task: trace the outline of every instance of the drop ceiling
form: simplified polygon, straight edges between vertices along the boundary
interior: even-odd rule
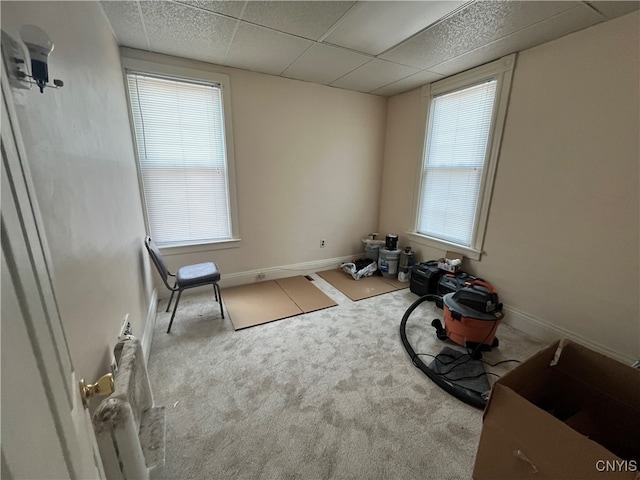
[[[100,2],[120,45],[129,47],[382,96],[395,95],[512,53],[526,49],[598,23],[623,15],[639,8],[639,1],[481,1],[206,1],[202,0],[144,1],[119,0]]]

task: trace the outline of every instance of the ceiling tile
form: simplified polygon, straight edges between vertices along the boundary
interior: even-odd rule
[[[582,4],[570,10],[526,28],[501,39],[430,68],[431,70],[447,76],[469,69],[496,59],[508,54],[521,51],[592,25],[601,21],[601,16],[596,12]]]
[[[373,55],[377,55],[394,46],[405,39],[425,28],[456,9],[465,3],[464,1],[371,1],[359,3],[323,41]]]
[[[237,21],[191,8],[171,2],[161,1],[140,1],[147,33],[152,51],[184,57],[187,51],[189,58],[215,63],[223,63],[227,48],[231,41]]]
[[[101,4],[120,45],[323,84],[389,96],[479,65],[516,51],[520,51],[599,22],[626,14],[640,7],[639,1],[541,1],[465,0],[437,1],[290,1],[124,0],[104,0]],[[372,55],[388,49],[373,60]]]
[[[180,3],[194,6],[202,9],[221,14],[231,16],[238,19],[241,15],[244,7],[245,1],[219,1],[197,0],[176,0]]]
[[[351,1],[249,1],[242,18],[245,21],[268,27],[279,31],[315,40],[319,39],[355,2]]]
[[[609,19],[615,18],[639,9],[640,7],[640,2],[636,1],[591,1],[586,3],[590,4]]]
[[[332,86],[364,92],[371,92],[371,91],[408,76],[417,73],[417,69],[380,60],[374,59],[355,70],[335,81],[331,83]]]
[[[146,38],[137,2],[111,1],[102,1],[101,5],[116,35],[119,45],[145,50],[149,49],[149,44]]]
[[[443,75],[425,70],[377,89],[370,92],[373,94],[385,96],[390,96],[405,92],[421,86],[438,80],[444,77]]]
[[[226,64],[234,67],[243,68],[259,72],[278,75],[292,63],[307,49],[314,43],[311,41],[241,22],[236,33],[227,58]]]
[[[408,40],[380,57],[386,60],[425,69],[489,43],[542,20],[567,10],[575,6],[575,2],[529,1],[509,2],[480,1],[472,3],[457,14],[450,17]]]
[[[283,76],[291,78],[323,84],[328,84],[344,75],[348,73],[372,59],[371,57],[347,50],[339,48],[316,43],[283,72]]]

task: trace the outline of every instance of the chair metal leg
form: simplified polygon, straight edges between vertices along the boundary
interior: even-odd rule
[[[169,302],[168,303],[167,307],[166,312],[170,312],[169,311],[173,297],[175,293],[175,291],[172,291]]]
[[[213,285],[214,294],[216,302],[218,301],[218,300],[217,285],[216,283],[211,284]]]
[[[176,282],[174,282],[173,290],[172,291],[169,302],[168,303],[166,311],[167,312],[169,311],[172,300],[175,293],[177,284],[177,279]]]
[[[216,299],[220,306],[221,316],[224,320],[224,312],[223,310],[222,299],[219,285],[217,284],[218,283],[214,284],[214,290],[216,293]]]
[[[170,333],[171,328],[177,309],[182,291],[183,290],[179,290],[178,293],[171,318],[167,331],[167,333]]]

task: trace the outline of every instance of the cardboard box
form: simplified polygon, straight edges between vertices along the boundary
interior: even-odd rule
[[[437,265],[439,269],[452,273],[455,273],[461,270],[461,264],[457,265],[451,265],[449,262],[456,259],[462,261],[463,255],[453,252],[446,251],[444,258],[440,258]]]
[[[565,341],[562,346],[557,342],[538,353],[498,380],[494,385],[483,418],[483,426],[473,473],[474,480],[527,479],[640,479],[640,371],[572,342]]]

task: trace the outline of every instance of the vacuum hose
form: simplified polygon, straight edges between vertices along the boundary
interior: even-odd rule
[[[412,313],[419,305],[425,301],[434,301],[441,298],[439,295],[428,294],[421,297],[411,304],[405,312],[402,318],[400,326],[400,336],[405,349],[411,358],[413,364],[439,386],[446,391],[460,400],[472,406],[480,409],[484,409],[486,405],[486,399],[479,393],[451,383],[442,376],[428,368],[428,367],[416,354],[409,342],[406,335],[406,323]]]

